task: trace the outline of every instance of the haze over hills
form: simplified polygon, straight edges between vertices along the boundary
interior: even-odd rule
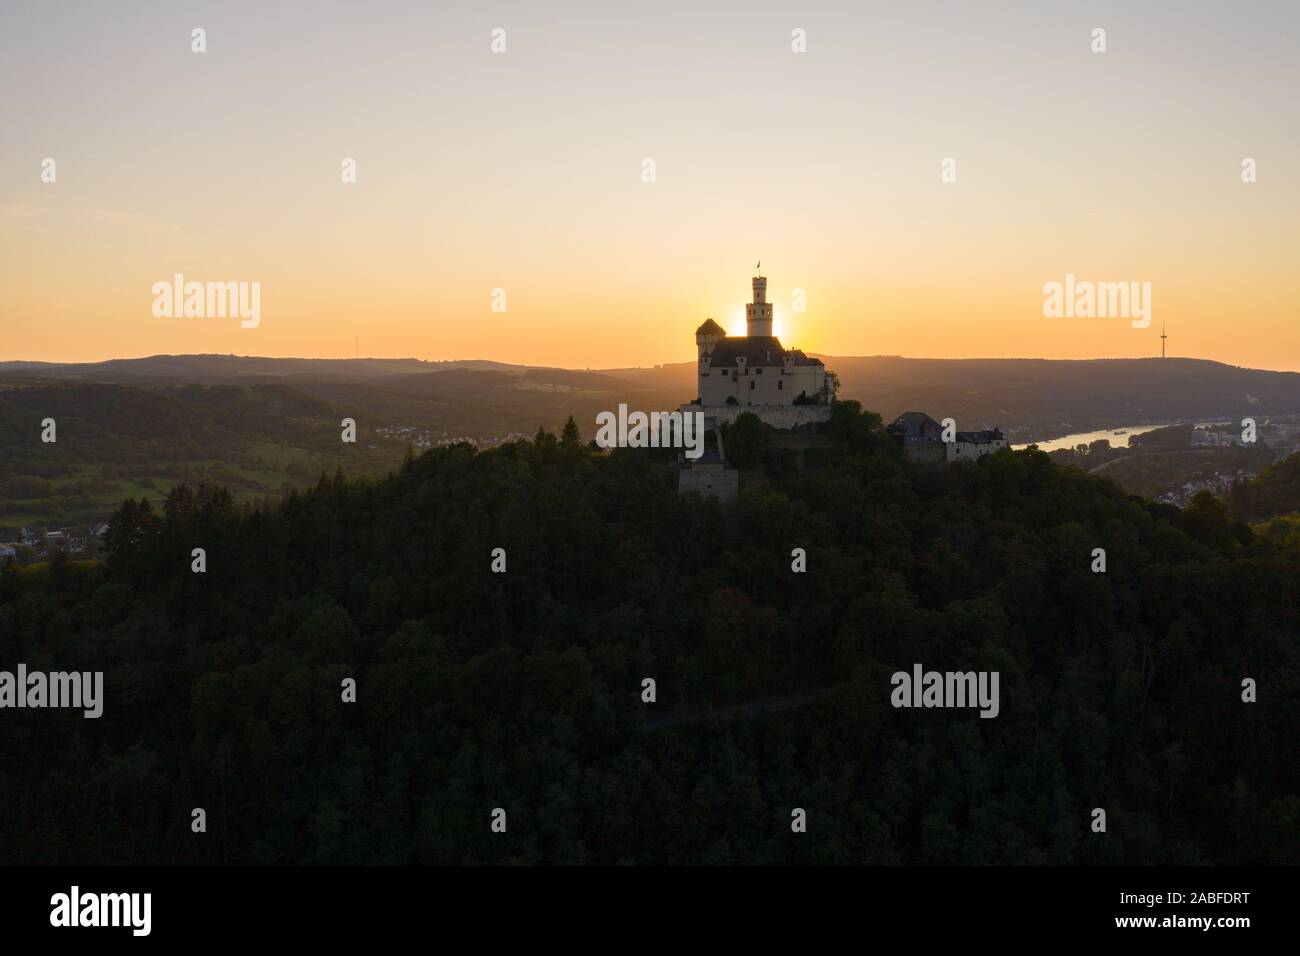
[[[625,403],[637,409],[672,408],[695,397],[694,363],[592,371],[513,365],[483,360],[432,362],[415,359],[328,359],[247,357],[228,355],[162,355],[82,364],[0,362],[0,382],[81,381],[124,384],[283,384],[355,416],[486,437],[556,426],[570,414],[589,430],[597,412]],[[1300,373],[1247,369],[1199,359],[927,359],[890,356],[850,357],[819,356],[841,379],[840,397],[857,400],[889,420],[908,409],[956,419],[961,427],[1000,427],[1016,442],[1043,440],[1071,433],[1133,424],[1300,413]]]
[[[1069,433],[1146,422],[1186,421],[1254,414],[1294,414],[1300,410],[1300,373],[1241,368],[1212,361],[1185,358],[1068,360],[1024,359],[933,359],[890,356],[853,357],[817,355],[841,378],[840,398],[854,399],[890,420],[908,409],[955,417],[962,427],[1000,427],[1017,441],[1044,440]],[[690,390],[694,384],[694,365],[684,364],[652,369],[611,370],[609,374]]]
[[[137,358],[115,359],[92,363],[61,363],[26,361],[0,362],[0,375],[13,374],[76,378],[84,377],[104,381],[156,380],[161,381],[181,380],[198,383],[224,381],[234,378],[279,377],[305,374],[350,377],[368,377],[457,368],[500,369],[516,367],[490,361],[463,361],[431,362],[412,358],[390,359],[359,359],[278,358],[213,354],[189,354],[185,355],[157,355]]]

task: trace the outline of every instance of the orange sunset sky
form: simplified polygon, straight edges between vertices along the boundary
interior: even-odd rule
[[[73,5],[17,2],[0,8],[0,291],[0,360],[85,361],[163,353],[217,352],[269,356],[471,358],[572,367],[618,367],[694,360],[693,329],[708,315],[740,333],[754,262],[761,258],[784,344],[827,355],[1092,358],[1159,355],[1160,323],[1168,322],[1169,353],[1272,369],[1300,369],[1300,126],[1297,4],[1159,3],[585,3],[138,3]],[[188,279],[261,282],[261,325],[249,330],[230,319],[154,318],[151,287],[179,272]],[[1042,285],[1065,278],[1151,282],[1154,324],[1140,331],[1124,319],[1046,319]],[[792,289],[806,289],[807,313],[791,315]],[[357,183],[340,182],[343,158],[356,158]],[[191,53],[192,28],[206,29],[207,53]],[[1107,29],[1107,52],[1091,52],[1093,27]],[[1258,182],[1240,181],[1244,157],[1257,160]],[[506,29],[506,53],[491,52],[491,30]],[[507,312],[491,312],[492,289],[506,289]],[[57,182],[40,181],[44,158],[56,159]],[[941,182],[940,163],[956,160],[957,182]],[[807,52],[791,51],[794,29],[806,30]],[[642,182],[645,158],[655,160],[656,182]]]

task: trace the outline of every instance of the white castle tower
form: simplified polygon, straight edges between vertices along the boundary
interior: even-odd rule
[[[766,277],[760,274],[752,277],[753,301],[746,306],[746,335],[729,337],[723,328],[710,317],[696,329],[698,384],[698,398],[693,406],[717,410],[713,417],[730,421],[744,408],[764,408],[765,421],[777,427],[789,427],[809,421],[824,420],[833,397],[822,361],[795,349],[786,349],[773,333],[773,305],[766,301]],[[789,405],[789,410],[779,413],[775,408]]]
[[[773,320],[772,305],[766,302],[766,277],[757,275],[752,278],[753,301],[746,306],[746,335],[751,338],[772,336]]]

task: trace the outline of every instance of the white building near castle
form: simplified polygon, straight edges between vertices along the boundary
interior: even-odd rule
[[[953,423],[951,432],[946,439],[944,426],[923,412],[911,411],[901,415],[886,427],[886,431],[894,438],[908,459],[918,462],[931,463],[974,461],[983,456],[1008,447],[1008,442],[999,428],[974,431],[956,431]]]
[[[753,301],[746,306],[746,336],[729,336],[711,317],[696,330],[699,404],[706,407],[828,405],[833,397],[823,362],[798,350],[784,348],[773,332],[773,306],[766,301],[766,277],[756,276],[752,278]],[[760,409],[749,409],[767,418]]]

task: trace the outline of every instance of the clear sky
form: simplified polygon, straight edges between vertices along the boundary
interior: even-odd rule
[[[3,1],[0,16],[0,359],[79,361],[160,353],[213,352],[278,356],[472,358],[575,367],[609,367],[693,360],[693,329],[708,315],[739,333],[755,260],[761,259],[785,344],[830,355],[1081,358],[1159,354],[1159,325],[1168,322],[1170,353],[1274,369],[1300,369],[1300,3],[1171,2],[675,2],[91,2]],[[1070,273],[1084,280],[1150,281],[1154,325],[1135,330],[1126,319],[1045,318],[1042,285]],[[261,325],[250,330],[229,319],[155,318],[152,285],[179,272],[188,279],[261,282]],[[357,183],[340,182],[343,158],[357,159]],[[1256,159],[1258,182],[1241,183],[1244,157]],[[206,30],[207,53],[190,52],[194,27]],[[790,314],[793,289],[805,289],[807,312]],[[1092,28],[1105,28],[1107,52],[1092,53]],[[506,53],[491,52],[491,30],[505,29]],[[941,161],[955,159],[957,182],[941,182]],[[491,311],[493,288],[505,289],[507,312]],[[44,158],[56,160],[56,183],[41,182]],[[806,53],[791,51],[794,29],[806,30]],[[645,158],[654,159],[656,182],[642,182]]]

